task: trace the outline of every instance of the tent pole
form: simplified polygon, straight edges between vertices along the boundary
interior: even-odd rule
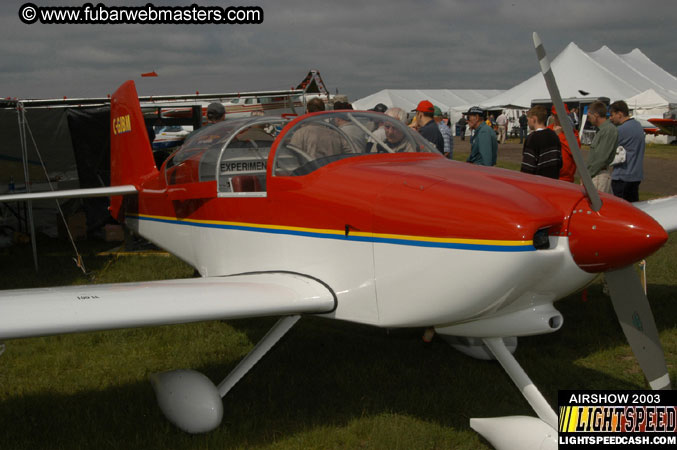
[[[25,124],[25,109],[22,102],[18,102],[17,106],[19,125],[20,141],[22,153],[22,159],[24,174],[26,192],[31,193],[28,165],[28,154]],[[30,229],[34,266],[36,272],[39,272],[37,253],[37,246],[32,205],[32,200],[27,201],[28,220]]]
[[[55,199],[55,204],[58,212],[63,222],[70,241],[76,255],[75,262],[78,267],[82,270],[83,274],[87,275],[86,269],[82,258],[75,243],[63,211],[59,203],[58,199]],[[30,126],[26,120],[24,124],[25,129],[26,141],[28,140],[28,136],[30,135],[31,141],[39,160],[51,192],[55,190],[51,182],[43,159],[31,130]]]

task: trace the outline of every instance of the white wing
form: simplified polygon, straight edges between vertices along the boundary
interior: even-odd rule
[[[134,185],[122,185],[118,186],[65,190],[46,191],[17,194],[1,195],[0,200],[4,202],[11,201],[21,201],[47,199],[70,198],[93,197],[104,197],[118,195],[132,194],[138,192]]]
[[[634,203],[632,204],[654,218],[668,233],[677,230],[677,196],[674,196],[642,202]]]
[[[183,323],[206,320],[243,318],[247,317],[331,312],[335,307],[336,298],[332,291],[319,281],[302,275],[289,273],[258,273],[225,277],[198,278],[132,283],[74,286],[0,291],[0,339],[4,339],[108,329]]]

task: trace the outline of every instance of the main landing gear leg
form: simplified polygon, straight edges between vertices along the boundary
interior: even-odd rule
[[[510,352],[501,338],[484,338],[483,342],[499,362],[539,417],[517,416],[479,419],[474,418],[470,419],[470,426],[489,441],[497,449],[557,449],[557,431],[558,417],[542,395]]]
[[[178,370],[151,375],[151,380],[160,408],[167,419],[181,429],[189,433],[202,433],[210,431],[218,427],[221,422],[223,414],[223,406],[222,399],[249,370],[291,329],[301,316],[294,315],[281,318],[217,387],[204,375],[194,370]]]

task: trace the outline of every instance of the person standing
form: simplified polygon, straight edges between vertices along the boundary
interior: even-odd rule
[[[471,140],[471,151],[467,161],[474,164],[488,166],[495,166],[497,157],[497,149],[498,145],[495,131],[488,125],[484,122],[485,111],[479,107],[475,106],[470,108],[466,114],[468,117],[468,126],[474,131],[474,135]]]
[[[437,124],[442,135],[444,144],[444,149],[443,153],[447,158],[452,159],[453,155],[453,137],[451,131],[442,119],[442,113],[440,108],[434,105],[434,120]]]
[[[519,118],[520,134],[520,144],[523,144],[525,138],[526,138],[527,134],[528,124],[528,120],[525,112],[522,112],[522,114]]]
[[[530,109],[527,115],[529,128],[534,132],[529,134],[524,143],[521,168],[521,172],[544,176],[549,178],[558,179],[561,166],[562,166],[562,159],[560,139],[552,129],[546,127],[547,109],[539,104]]]
[[[492,114],[490,114],[488,118],[485,120],[486,124],[490,126],[494,131],[497,131],[495,116]]]
[[[220,122],[225,120],[226,111],[222,103],[215,102],[208,105],[206,113],[207,119],[208,124],[212,124]]]
[[[568,116],[570,119],[573,127],[576,131],[578,128],[578,108],[574,107],[572,107],[570,111],[568,112]],[[566,109],[566,105],[565,103],[565,107]]]
[[[643,159],[645,151],[645,134],[642,125],[636,120],[630,117],[627,104],[623,101],[618,101],[610,104],[610,121],[617,126],[618,136],[618,145],[623,147],[626,152],[625,161],[615,165],[614,164],[611,183],[613,194],[630,202],[639,202],[638,188],[643,178]]]
[[[206,110],[206,123],[199,128],[197,128],[190,132],[184,139],[184,144],[190,140],[201,130],[207,127],[225,120],[226,112],[225,108],[222,103],[218,102],[214,102],[209,104]]]
[[[466,119],[464,115],[461,115],[461,117],[457,122],[457,126],[458,134],[460,137],[463,142],[465,140],[465,136],[467,123]]]
[[[547,127],[550,128],[557,134],[560,141],[561,147],[562,166],[559,173],[559,179],[565,181],[574,182],[574,179],[577,167],[571,150],[565,136],[558,116],[554,105],[551,110],[552,116],[554,120],[552,125]],[[579,148],[581,144],[578,131],[573,127],[573,132],[578,144]],[[567,118],[569,110],[565,104],[565,109],[567,112]]]
[[[348,119],[347,116],[343,116],[337,115],[335,118],[335,123],[339,128],[342,131],[347,135],[360,153],[365,152],[367,141],[367,135],[363,130]],[[353,106],[348,102],[338,101],[334,103],[334,110],[353,110]],[[352,150],[349,145],[344,149],[344,153],[351,153]]]
[[[504,144],[506,140],[508,120],[508,118],[504,111],[501,111],[501,113],[496,119],[496,123],[498,127],[498,140],[500,144]]]
[[[287,145],[288,147],[305,152],[313,160],[328,156],[337,155],[343,153],[347,147],[345,139],[342,138],[338,132],[329,132],[327,127],[317,122],[307,121],[308,123],[295,131]],[[325,111],[325,104],[321,99],[316,97],[307,102],[306,107],[306,113],[311,113]]]
[[[434,120],[434,106],[430,101],[424,100],[418,103],[418,105],[416,109],[411,112],[417,112],[414,120],[416,123],[418,132],[426,139],[430,142],[442,153],[444,153],[444,140],[437,124]]]
[[[609,169],[610,165],[614,158],[616,149],[618,145],[618,132],[616,128],[607,118],[607,109],[605,104],[599,101],[596,101],[588,106],[588,121],[594,126],[598,128],[590,147],[587,164],[587,169],[592,179],[594,185],[599,192],[612,193],[611,188],[611,177]]]
[[[415,152],[416,150],[409,140],[403,140],[405,134],[391,123],[383,121],[380,125],[373,133],[373,137],[369,137],[367,145],[367,153],[372,152],[386,152],[386,149],[377,143],[380,142],[386,142],[389,146],[392,145],[391,149],[395,152]],[[402,109],[398,107],[390,107],[384,114],[395,119],[406,126],[407,113]],[[388,132],[385,131],[388,127]]]

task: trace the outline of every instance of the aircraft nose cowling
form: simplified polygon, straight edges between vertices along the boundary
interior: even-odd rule
[[[593,273],[606,271],[625,267],[646,257],[661,247],[668,239],[667,233],[653,218],[626,202],[611,196],[603,196],[603,207],[597,212],[591,210],[585,201],[581,202],[572,213],[569,225],[569,245],[574,260],[582,270]]]

